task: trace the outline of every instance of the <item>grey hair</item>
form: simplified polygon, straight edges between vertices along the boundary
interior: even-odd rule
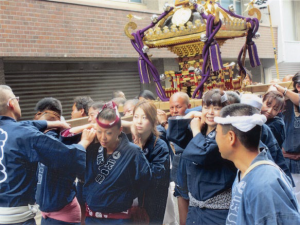
[[[8,96],[7,92],[12,92],[12,90],[9,86],[5,85],[0,85],[0,115],[4,115],[6,113],[8,108],[7,107],[7,102],[9,98],[9,94]]]
[[[185,104],[188,105],[190,104],[189,96],[185,93],[183,92],[177,92],[170,97],[172,98],[176,98],[177,97],[178,98],[179,97],[183,99]]]

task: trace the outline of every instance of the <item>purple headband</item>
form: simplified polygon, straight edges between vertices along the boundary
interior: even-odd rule
[[[106,129],[110,128],[114,126],[119,122],[120,118],[118,110],[118,108],[117,104],[112,101],[111,101],[107,103],[103,106],[103,107],[99,112],[97,116],[96,121],[99,126],[103,128],[107,128]],[[114,109],[116,113],[116,119],[112,122],[108,124],[102,123],[98,120],[99,115],[102,113],[105,108],[112,109]]]

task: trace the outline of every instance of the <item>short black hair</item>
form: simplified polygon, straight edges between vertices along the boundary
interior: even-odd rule
[[[293,83],[294,90],[292,90],[296,93],[298,93],[298,91],[296,87],[296,84],[299,83],[300,83],[300,71],[298,72],[294,75],[292,79]]]
[[[85,114],[88,115],[89,104],[93,102],[93,100],[88,96],[79,96],[74,99],[74,101],[75,105],[78,111],[79,110],[84,109]]]
[[[55,112],[59,114],[61,117],[62,113],[62,107],[61,103],[58,99],[51,97],[47,97],[42,99],[36,104],[35,109],[35,111],[39,111],[42,112],[46,110],[50,110]]]
[[[262,127],[258,125],[257,125],[249,131],[247,132],[243,132],[236,128],[230,124],[222,125],[221,123],[223,134],[229,133],[227,132],[229,131],[233,131],[243,146],[250,150],[257,150],[259,146],[259,144],[261,137],[261,133]],[[236,104],[232,104],[227,106],[222,109],[220,113],[221,117],[234,116],[251,116],[255,114],[259,114],[259,110],[254,107],[249,105],[238,103]]]
[[[100,112],[102,113],[98,113],[97,118],[97,120],[103,119],[104,120],[111,121],[116,119],[117,115],[115,109],[108,108],[104,108],[106,109],[102,109],[104,110]],[[116,124],[119,129],[121,126],[121,118],[120,118],[117,124]]]
[[[138,97],[138,98],[142,97],[147,100],[156,100],[154,93],[148,90],[144,90],[142,91],[141,91]]]

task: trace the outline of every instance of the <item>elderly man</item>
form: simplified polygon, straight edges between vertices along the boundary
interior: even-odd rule
[[[0,200],[0,224],[35,224],[34,217],[38,207],[34,206],[35,200],[35,195],[37,163],[40,162],[52,169],[69,170],[83,170],[82,166],[77,165],[84,165],[86,157],[85,150],[95,136],[95,130],[85,131],[79,144],[70,145],[68,146],[42,133],[45,129],[58,128],[67,128],[68,124],[58,121],[29,121],[17,122],[21,117],[21,110],[18,102],[19,98],[15,96],[10,87],[5,85],[0,85]]]

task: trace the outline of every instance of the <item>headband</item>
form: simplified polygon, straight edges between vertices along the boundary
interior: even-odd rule
[[[254,107],[260,110],[261,110],[263,103],[262,105],[262,100],[257,96],[250,94],[244,94],[241,96],[241,100],[240,103],[246,104]]]
[[[228,100],[227,96],[227,92],[226,94],[225,90],[223,95],[221,95],[221,103],[223,103],[227,101]]]
[[[117,104],[112,101],[111,101],[107,103],[106,103],[99,112],[96,118],[96,121],[99,126],[103,128],[107,128],[106,129],[110,128],[114,126],[119,122],[120,118],[118,110],[118,108]],[[114,109],[116,113],[116,119],[112,122],[108,124],[103,123],[98,120],[99,115],[103,112],[104,109],[107,109],[105,108],[110,109]]]
[[[214,120],[216,123],[224,125],[226,124],[230,124],[239,130],[243,132],[247,132],[249,131],[257,125],[262,126],[267,120],[267,118],[263,115],[259,114],[255,114],[251,116],[232,116],[232,117],[228,115],[227,117],[215,117]]]

